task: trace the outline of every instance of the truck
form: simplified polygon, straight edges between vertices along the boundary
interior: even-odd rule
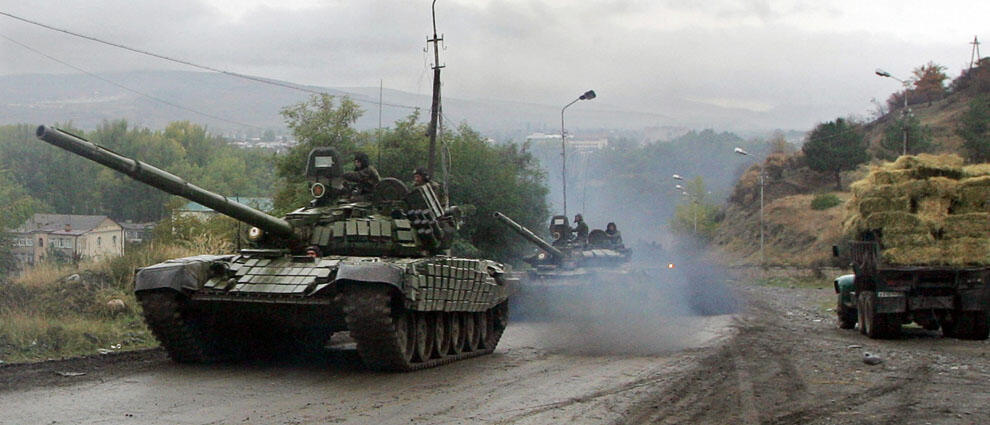
[[[854,273],[841,276],[834,280],[834,288],[837,295],[837,323],[840,328],[853,330],[858,322],[860,332],[872,339],[889,339],[899,336],[903,324],[916,323],[928,331],[940,330],[944,336],[970,340],[986,340],[990,334],[988,323],[990,307],[990,266],[893,265],[883,263],[881,254],[882,246],[876,239],[865,238],[847,243],[848,251]],[[833,246],[833,255],[840,256],[840,247]]]

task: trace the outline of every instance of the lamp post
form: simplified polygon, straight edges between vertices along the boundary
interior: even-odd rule
[[[760,170],[758,180],[760,187],[760,214],[759,212],[760,220],[760,260],[761,266],[765,265],[765,241],[764,230],[765,226],[764,221],[764,192],[765,180],[766,178],[762,164],[758,164]],[[744,156],[751,156],[748,152],[737,146],[734,150],[735,153]]]
[[[679,190],[683,196],[687,196],[691,200],[692,204],[693,224],[693,231],[695,236],[697,237],[697,214],[698,204],[696,196],[689,193],[683,185],[679,184],[675,184],[675,189]],[[673,174],[672,178],[677,181],[684,181],[683,177],[678,174]]]
[[[596,98],[596,93],[592,90],[588,90],[580,96],[563,107],[561,111],[561,126],[562,168],[562,181],[563,205],[564,215],[567,216],[566,182],[566,178],[567,174],[566,169],[566,140],[564,122],[564,112],[568,107],[581,100],[590,100]]]
[[[909,112],[908,107],[908,90],[913,83],[912,80],[902,80],[892,75],[883,69],[877,68],[874,73],[879,76],[893,79],[901,83],[905,88],[903,96],[902,121],[903,134],[902,149],[902,155],[908,155],[908,131],[907,120]]]

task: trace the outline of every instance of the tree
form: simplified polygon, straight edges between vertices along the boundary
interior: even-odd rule
[[[946,67],[930,61],[928,64],[919,67],[913,70],[915,82],[915,91],[918,96],[930,105],[935,100],[942,99],[946,93],[946,89],[944,83],[949,77],[945,74]]]
[[[18,227],[36,212],[46,208],[41,202],[29,195],[24,189],[9,177],[9,172],[0,169],[0,281],[6,278],[16,267],[16,262],[11,250],[11,241],[7,233],[8,230]]]
[[[860,164],[869,159],[863,131],[860,125],[853,123],[838,117],[835,121],[819,124],[807,138],[802,148],[807,165],[813,170],[826,173],[830,173],[834,176],[837,190],[841,190],[841,171],[854,169]]]
[[[276,172],[282,181],[274,199],[275,210],[281,212],[288,211],[306,203],[309,199],[305,184],[304,174],[308,152],[314,148],[328,146],[336,148],[341,155],[347,156],[353,154],[358,133],[352,126],[362,113],[358,105],[345,96],[337,103],[336,97],[323,93],[313,96],[307,101],[283,108],[281,112],[298,143],[283,156],[276,161]]]
[[[961,118],[956,133],[963,138],[963,147],[967,152],[971,162],[990,162],[990,94],[982,94],[971,101],[968,109]]]
[[[907,130],[907,152],[911,154],[930,152],[933,147],[932,135],[932,131],[930,127],[926,125],[921,125],[920,120],[912,114],[906,117],[902,116],[901,118],[887,126],[884,131],[884,136],[881,141],[881,145],[887,152],[887,159],[893,159],[900,155],[904,150],[904,135],[905,127]]]
[[[675,208],[674,215],[670,221],[670,229],[676,233],[691,236],[698,240],[709,242],[714,236],[717,225],[715,218],[718,210],[717,206],[709,201],[710,196],[703,180],[700,176],[685,183],[685,194]]]

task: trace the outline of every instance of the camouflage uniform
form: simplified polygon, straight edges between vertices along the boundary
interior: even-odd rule
[[[575,218],[575,227],[570,230],[575,233],[576,233],[575,240],[581,243],[587,243],[589,229],[588,225],[584,222],[583,217],[578,214]]]
[[[355,156],[355,161],[360,162],[360,167],[351,172],[344,173],[341,177],[345,180],[356,183],[361,193],[369,193],[373,191],[375,187],[381,180],[380,176],[376,169],[370,165],[366,154],[360,153]]]

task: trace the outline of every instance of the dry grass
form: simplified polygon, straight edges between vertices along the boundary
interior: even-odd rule
[[[141,317],[140,308],[132,292],[133,273],[135,269],[170,259],[200,254],[211,248],[212,240],[205,238],[185,246],[154,244],[137,247],[128,251],[125,255],[100,262],[74,265],[42,264],[6,285],[0,293],[0,360],[8,362],[36,360],[95,353],[97,349],[129,349],[149,347],[155,344]]]

